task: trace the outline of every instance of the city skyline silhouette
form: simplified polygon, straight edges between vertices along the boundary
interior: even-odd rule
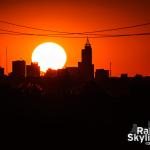
[[[103,149],[129,148],[138,149],[144,146],[150,145],[150,133],[147,132],[150,125],[150,107],[150,64],[149,60],[150,56],[150,46],[149,42],[150,32],[150,1],[146,0],[137,0],[133,1],[129,0],[124,1],[114,0],[82,0],[78,1],[60,0],[51,1],[47,0],[13,0],[2,0],[0,3],[0,101],[0,129],[4,132],[4,136],[8,145],[10,145],[8,138],[10,137],[11,141],[15,140],[15,136],[20,139],[13,142],[18,144],[20,140],[24,142],[22,146],[26,145],[26,140],[31,139],[32,143],[37,137],[40,142],[36,141],[35,146],[43,141],[48,142],[48,148],[53,149],[53,147],[63,149],[67,147],[81,149]],[[53,55],[50,57],[50,52],[40,53],[49,48],[47,44],[51,45]],[[33,59],[33,54],[40,46],[40,52],[36,55],[38,59]],[[44,58],[42,66],[39,58]],[[57,56],[61,56],[54,62]],[[48,64],[50,60],[53,64]],[[59,65],[56,63],[60,61]]]
[[[147,76],[150,74],[149,69],[149,48],[150,50],[149,41],[150,22],[149,15],[149,10],[150,2],[146,0],[137,0],[138,2],[111,0],[103,1],[105,0],[100,0],[86,1],[84,0],[73,2],[66,0],[58,0],[51,2],[45,0],[36,2],[35,0],[27,1],[22,0],[18,1],[5,0],[1,2],[0,11],[1,9],[0,23],[1,27],[0,42],[0,66],[4,67],[8,68],[8,72],[11,72],[11,62],[20,59],[26,60],[27,65],[31,63],[31,55],[36,46],[42,43],[49,41],[62,45],[65,49],[69,59],[68,60],[66,66],[78,66],[77,63],[81,56],[80,51],[86,38],[88,36],[93,47],[93,63],[95,64],[95,68],[104,68],[109,71],[110,60],[112,63],[112,74],[119,77],[121,73],[128,73],[129,76],[133,76],[136,74],[140,74]],[[6,47],[8,54],[8,66],[6,67],[5,58]]]
[[[92,79],[97,78],[98,75],[97,74],[103,78],[105,75],[105,78],[108,78],[112,76],[112,62],[110,62],[109,70],[104,68],[95,68],[94,70],[94,64],[92,64],[92,47],[90,43],[88,36],[86,39],[85,49],[82,49],[81,52],[81,62],[78,62],[78,67],[72,66],[65,67],[65,65],[62,69],[54,70],[50,68],[47,69],[45,73],[41,71],[40,66],[38,66],[38,62],[32,62],[31,60],[31,65],[27,65],[25,60],[19,59],[21,60],[16,60],[12,61],[12,70],[9,74],[8,72],[8,76],[12,74],[14,73],[12,72],[18,72],[16,76],[24,77],[28,77],[28,73],[30,77],[38,77],[48,74],[48,71],[50,74],[50,71],[57,75],[57,72],[60,72],[60,70],[68,70],[69,72],[69,67],[72,74],[78,74],[79,74],[84,77],[81,78],[87,78]],[[7,75],[6,73],[5,75],[5,70],[7,70],[8,61],[7,54],[7,48],[6,51],[6,68],[2,68],[4,67],[0,66],[1,73],[1,76]],[[127,71],[126,73],[122,72],[124,73],[120,73],[120,77],[129,77]],[[144,77],[142,74],[135,73],[133,77],[139,76]],[[86,75],[82,75],[84,74],[83,72],[84,68],[86,68],[89,66],[89,70],[88,68],[85,72],[84,70],[85,74]],[[18,67],[13,67],[16,65],[18,64]],[[83,66],[83,64],[87,65],[87,67],[85,66]],[[88,73],[90,75],[91,77],[88,77]],[[149,75],[145,76],[148,77],[149,77]],[[34,73],[34,71],[36,72],[38,73]],[[90,65],[91,65],[93,66],[90,67]],[[47,75],[50,77],[52,76]],[[13,70],[16,69],[16,71]],[[19,72],[20,70],[20,74]],[[22,70],[22,74],[21,72]],[[114,75],[113,77],[115,77]],[[119,77],[118,75],[117,77]],[[33,71],[30,71],[31,70]],[[74,73],[73,72],[74,70]]]

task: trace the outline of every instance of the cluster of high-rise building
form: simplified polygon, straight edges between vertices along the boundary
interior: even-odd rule
[[[94,64],[92,64],[92,48],[90,43],[88,39],[83,50],[82,48],[81,55],[81,62],[78,62],[78,67],[67,67],[62,69],[56,70],[48,69],[46,73],[44,75],[45,77],[49,77],[53,78],[54,77],[58,77],[69,76],[75,79],[80,79],[84,81],[89,81],[94,79],[94,75],[96,80],[107,79],[109,78],[109,70],[100,69],[96,69],[95,76],[94,73]],[[15,77],[23,77],[21,78],[28,77],[40,77],[40,66],[38,66],[38,63],[33,63],[33,61],[30,65],[26,65],[26,62],[23,60],[17,60],[12,62],[12,71],[10,74],[10,76]],[[4,73],[4,68],[0,68],[0,75],[1,77]]]
[[[38,63],[33,63],[33,61],[30,65],[26,65],[26,62],[23,60],[16,60],[18,61],[13,61],[12,64],[12,72],[10,74],[11,77],[18,77],[22,78],[27,77],[40,77],[40,66],[39,68]]]

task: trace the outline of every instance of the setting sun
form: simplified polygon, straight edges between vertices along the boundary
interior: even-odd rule
[[[52,42],[47,42],[42,44],[41,44],[35,48],[32,54],[32,62],[38,62],[39,65],[41,69],[41,71],[46,72],[48,68],[56,70],[59,69],[63,68],[64,64],[65,65],[67,58],[66,52],[65,52],[64,48],[57,44]]]

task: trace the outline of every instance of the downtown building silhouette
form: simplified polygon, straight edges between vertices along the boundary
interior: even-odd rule
[[[101,69],[96,69],[95,76],[95,80],[98,81],[105,80],[109,79],[109,70]]]
[[[94,80],[94,64],[92,64],[92,48],[90,43],[88,39],[88,37],[84,48],[83,50],[82,48],[81,55],[81,62],[78,62],[78,67],[67,67],[63,69],[54,70],[50,69],[49,68],[45,74],[45,77],[49,77],[53,78],[56,77],[60,78],[67,77],[71,77],[69,78],[85,81],[89,81]]]
[[[92,62],[92,47],[90,43],[88,37],[84,47],[81,51],[81,60],[82,61],[78,62],[78,67],[67,67],[62,69],[54,70],[53,70],[49,68],[44,75],[44,77],[49,78],[64,78],[69,77],[76,80],[85,81],[91,81],[95,79],[98,81],[100,80],[104,80],[109,79],[109,70],[101,69],[96,69],[95,76],[94,78],[94,65]],[[26,65],[26,62],[23,60],[17,60],[12,62],[12,71],[11,76],[16,77],[40,77],[40,66],[38,66],[38,63],[33,63],[32,61],[30,65]]]
[[[26,73],[26,62],[23,60],[15,60],[17,61],[12,61],[12,71],[11,76],[16,77],[24,78]]]
[[[26,77],[40,77],[40,66],[38,66],[38,63],[33,62],[35,63],[33,63],[32,61],[31,65],[26,65]]]
[[[4,68],[2,67],[0,67],[0,77],[3,77],[4,75]]]
[[[92,48],[90,43],[87,37],[87,41],[85,45],[84,49],[82,49],[81,54],[81,62],[78,62],[78,66],[80,78],[85,81],[89,81],[94,79],[94,64],[92,64]]]

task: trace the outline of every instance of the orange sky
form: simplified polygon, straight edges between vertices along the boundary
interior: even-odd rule
[[[65,31],[70,32],[80,32],[98,30],[118,27],[144,23],[150,21],[150,1],[146,0],[125,0],[127,1],[119,0],[81,0],[77,1],[61,0],[50,1],[46,0],[32,0],[25,2],[28,0],[0,0],[0,20],[4,20],[18,24],[53,30]],[[92,45],[93,51],[93,63],[95,64],[95,68],[102,68],[109,69],[109,65],[110,59],[112,62],[112,76],[118,76],[122,73],[127,73],[131,76],[135,75],[136,73],[146,75],[150,75],[150,64],[149,60],[150,56],[150,36],[140,36],[138,37],[125,37],[111,38],[89,39]],[[66,66],[77,66],[77,62],[81,60],[81,50],[84,46],[86,39],[70,39],[46,37],[26,36],[20,36],[0,35],[0,66],[5,66],[5,52],[6,46],[8,49],[8,57],[9,61],[8,66],[8,71],[11,72],[11,61],[19,59],[25,59],[28,65],[31,61],[31,56],[32,52],[37,45],[48,41],[57,43],[61,45],[65,48],[68,58]],[[44,32],[25,29],[1,23],[0,24],[0,28],[5,29],[22,32],[39,33],[44,34]],[[113,32],[107,32],[107,34],[114,34],[140,32],[150,32],[150,26],[145,28],[132,29],[125,31],[122,30]]]

